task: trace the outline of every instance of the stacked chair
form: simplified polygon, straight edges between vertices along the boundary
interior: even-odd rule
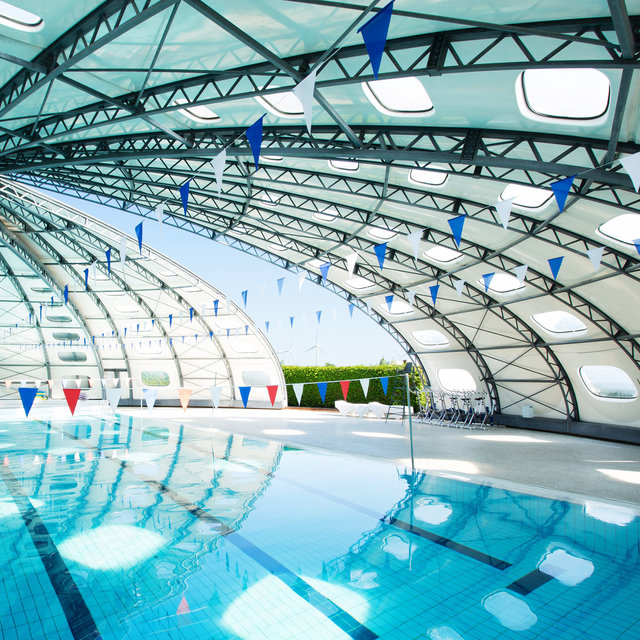
[[[486,393],[474,391],[447,391],[437,388],[428,387],[424,389],[426,403],[421,394],[417,394],[420,409],[416,417],[418,421],[426,423],[449,427],[476,429],[486,429],[488,424],[494,424],[493,416],[494,412],[493,402]]]

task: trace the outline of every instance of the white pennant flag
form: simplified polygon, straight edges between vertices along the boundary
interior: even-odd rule
[[[93,260],[95,261],[92,264],[91,262],[90,269],[91,277],[95,282],[96,278],[96,270],[97,260]]]
[[[304,389],[304,383],[297,383],[292,385],[298,404],[300,406],[302,394]]]
[[[528,265],[522,265],[513,269],[513,271],[517,278],[521,286],[522,284],[523,286],[527,271],[528,269]]]
[[[603,258],[604,247],[597,247],[587,251],[587,254],[596,272],[599,270],[601,264],[602,256]]]
[[[314,70],[295,87],[292,92],[299,100],[303,109],[306,125],[309,135],[311,135],[312,113],[312,109],[316,77],[316,71]]]
[[[224,170],[226,164],[226,160],[227,152],[225,148],[220,152],[212,159],[210,163],[213,169],[217,185],[218,196],[219,198],[223,190],[222,185]]]
[[[506,200],[498,202],[494,205],[503,226],[505,230],[507,229],[513,203],[516,198],[511,198]]]
[[[365,399],[368,393],[368,391],[370,379],[366,378],[368,379],[360,379],[360,381],[364,395]]]
[[[415,259],[417,260],[419,255],[420,243],[422,236],[423,232],[420,230],[407,235],[407,239],[408,239],[412,247]]]
[[[407,296],[409,304],[412,306],[414,305],[416,293],[417,292],[410,290],[407,291]]]
[[[217,409],[219,406],[222,391],[222,387],[214,386],[209,386],[209,390],[213,405]]]
[[[301,292],[304,282],[306,278],[306,272],[302,271],[298,276],[298,284],[299,292]]]
[[[161,203],[157,205],[155,209],[155,213],[160,229],[162,229],[162,225],[164,212],[164,203]]]
[[[123,271],[124,270],[127,252],[127,241],[126,237],[123,236],[120,241],[120,260]]]
[[[121,388],[107,388],[106,391],[106,395],[107,401],[113,412],[115,412],[121,398],[122,392]]]
[[[640,189],[640,151],[630,156],[620,159],[621,164],[630,177],[634,187],[637,193]]]
[[[143,395],[147,406],[151,412],[154,406],[156,398],[157,398],[158,390],[157,388],[143,388]]]
[[[459,279],[455,281],[454,282],[454,286],[457,292],[458,298],[459,299],[460,299],[462,294],[465,281],[464,279]]]
[[[356,251],[345,258],[345,259],[347,266],[348,272],[350,276],[352,275],[359,255]]]

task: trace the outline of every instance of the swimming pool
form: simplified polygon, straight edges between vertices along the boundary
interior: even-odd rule
[[[5,422],[0,425],[0,537],[2,557],[0,619],[3,640],[35,638],[183,639],[368,639],[381,638],[451,640],[530,638],[640,638],[639,519],[634,509],[604,502],[570,503],[437,475],[415,474],[382,461],[313,451],[178,423],[162,423],[152,417],[41,422]]]

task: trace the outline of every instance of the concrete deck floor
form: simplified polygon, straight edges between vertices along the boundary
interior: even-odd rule
[[[620,502],[640,512],[640,446],[533,431],[492,426],[486,430],[457,429],[418,423],[413,421],[415,467],[419,469],[461,478],[469,481],[493,484],[516,490],[583,503],[588,500]],[[189,408],[186,413],[179,408],[155,408],[151,414],[147,409],[119,408],[118,413],[136,416],[154,422],[168,421],[203,428],[214,428],[222,431],[278,441],[290,445],[386,459],[399,465],[410,466],[410,445],[408,421],[345,417],[333,411],[234,409],[211,409]]]

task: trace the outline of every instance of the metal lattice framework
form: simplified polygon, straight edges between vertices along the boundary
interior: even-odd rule
[[[593,350],[634,379],[640,377],[640,327],[623,305],[624,297],[637,293],[639,261],[633,243],[602,235],[601,225],[618,216],[638,213],[640,198],[617,159],[638,151],[638,86],[640,6],[621,0],[609,0],[607,15],[582,15],[578,8],[557,8],[556,12],[501,6],[504,23],[493,23],[476,8],[450,9],[451,15],[432,14],[419,2],[408,1],[395,8],[379,77],[390,82],[411,78],[423,83],[435,107],[419,119],[374,108],[360,86],[374,81],[366,50],[354,28],[382,7],[329,0],[266,2],[259,8],[224,7],[200,0],[116,0],[105,2],[69,25],[58,24],[37,55],[26,59],[19,48],[0,52],[5,71],[0,89],[0,172],[22,183],[117,207],[146,218],[164,202],[164,223],[229,245],[295,272],[306,269],[320,282],[319,261],[332,263],[326,287],[365,310],[395,337],[432,379],[441,367],[470,367],[503,413],[515,412],[529,402],[543,415],[556,418],[636,423],[632,408],[604,418],[577,373]],[[593,123],[524,115],[515,98],[525,71],[565,71],[569,69],[601,71],[610,83],[607,111]],[[254,172],[243,131],[262,111],[255,98],[279,100],[312,70],[317,72],[312,135],[291,113],[265,119],[261,168]],[[562,212],[551,197],[537,208],[515,203],[506,231],[494,207],[507,188],[544,188],[566,176],[577,176]],[[584,334],[549,333],[532,316],[545,310],[569,313],[585,325]],[[526,286],[504,293],[483,285],[482,274],[510,272],[527,263]],[[225,191],[219,196],[209,159],[226,149]],[[32,212],[13,208],[10,220],[27,235],[38,228]],[[445,349],[420,342],[416,336],[435,327],[449,340]],[[462,246],[453,243],[447,219],[467,215]],[[382,302],[387,295],[413,303],[411,313],[387,313]],[[440,247],[459,254],[451,263],[431,258],[428,247]],[[177,189],[191,177],[189,209],[185,216]],[[384,238],[388,243],[385,269],[380,270],[373,250]],[[91,259],[90,247],[105,248],[96,235],[84,234],[84,260]],[[567,265],[557,278],[550,274],[547,259],[561,255]],[[420,185],[411,175],[424,168],[443,179]],[[605,247],[598,272],[589,267],[591,250]],[[346,258],[356,250],[360,255],[353,275],[349,273]],[[417,255],[406,235],[423,232]],[[326,162],[341,159],[351,163],[346,170]],[[355,276],[368,284],[362,289],[349,284]],[[53,252],[48,239],[38,237],[39,246]],[[434,305],[429,286],[441,285]],[[204,107],[211,116],[192,117]],[[64,242],[65,230],[51,233]]]

